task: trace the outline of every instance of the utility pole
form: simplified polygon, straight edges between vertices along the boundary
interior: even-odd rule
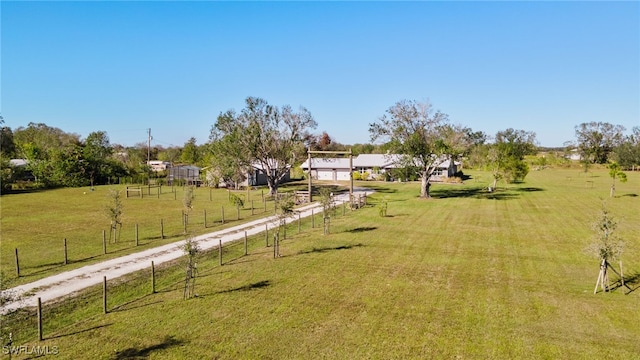
[[[151,129],[149,128],[147,129],[148,133],[148,140],[147,157],[147,165],[150,165],[150,144],[152,139],[151,134]]]

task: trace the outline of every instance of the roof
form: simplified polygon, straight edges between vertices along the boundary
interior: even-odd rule
[[[10,159],[10,165],[18,167],[26,166],[28,163],[29,162],[25,159]]]
[[[349,169],[349,158],[312,158],[312,169]],[[308,159],[299,166],[304,169],[308,169]]]
[[[375,167],[386,168],[391,168],[396,167],[396,164],[399,163],[400,155],[394,154],[359,154],[354,160],[354,167],[371,168]]]

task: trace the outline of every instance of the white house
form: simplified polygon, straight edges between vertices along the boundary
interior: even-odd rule
[[[311,158],[311,175],[312,179],[321,180],[342,181],[346,181],[350,180],[351,171],[350,164],[350,160],[347,158]],[[305,171],[309,171],[308,158],[300,167]]]
[[[374,178],[378,175],[389,171],[393,169],[402,167],[400,163],[402,155],[396,154],[361,154],[353,159],[353,165],[350,169],[348,158],[312,158],[312,162],[311,173],[312,179],[321,180],[346,181],[350,179],[350,171],[357,171],[363,174],[368,173],[370,178]],[[454,176],[457,171],[457,166],[461,163],[445,160],[433,174],[431,179],[435,181],[443,180],[445,178]],[[309,172],[308,159],[300,166],[305,172]]]
[[[171,163],[166,161],[156,160],[152,160],[148,162],[148,164],[152,171],[158,172],[160,171],[164,171],[171,167]]]

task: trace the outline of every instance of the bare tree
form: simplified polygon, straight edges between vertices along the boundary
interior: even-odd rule
[[[186,270],[184,288],[183,297],[185,300],[191,298],[192,296],[196,296],[195,291],[195,283],[197,276],[197,268],[196,257],[200,251],[200,250],[193,238],[187,237],[183,249],[186,259]]]
[[[184,231],[186,234],[186,230],[188,223],[188,219],[190,211],[193,209],[194,193],[194,187],[192,186],[187,186],[185,189],[183,197],[183,203],[184,207],[183,218]]]
[[[108,193],[109,202],[105,210],[106,213],[110,220],[110,231],[109,236],[110,242],[113,234],[113,241],[117,243],[117,230],[122,227],[122,222],[123,204],[120,191],[114,189],[110,189]]]

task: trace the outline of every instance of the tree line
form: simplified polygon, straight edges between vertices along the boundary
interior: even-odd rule
[[[39,123],[32,123],[14,130],[5,126],[0,126],[0,161],[3,193],[25,177],[27,172],[40,187],[80,186],[107,184],[120,177],[130,177],[142,180],[166,174],[151,172],[147,160],[161,160],[176,164],[189,164],[208,168],[207,176],[213,185],[222,180],[227,184],[238,184],[253,172],[261,172],[266,177],[270,192],[275,193],[285,174],[305,160],[307,149],[337,151],[351,149],[354,155],[369,153],[393,153],[401,155],[400,164],[422,181],[421,195],[428,198],[431,175],[446,161],[461,161],[490,170],[493,175],[494,185],[501,180],[509,182],[524,180],[529,170],[524,157],[538,152],[535,132],[510,128],[498,132],[493,136],[450,121],[447,114],[434,108],[429,101],[401,100],[389,107],[385,113],[369,125],[371,143],[347,145],[335,142],[327,132],[314,133],[317,123],[309,110],[303,107],[295,110],[289,105],[278,106],[270,104],[262,98],[247,97],[244,108],[237,112],[233,109],[219,114],[212,125],[208,142],[199,146],[193,137],[181,147],[149,146],[143,142],[130,147],[110,143],[107,133],[103,131],[92,132],[84,140],[78,135]],[[615,162],[624,169],[640,165],[640,127],[634,127],[628,135],[624,127],[604,122],[588,122],[575,126],[575,140],[567,143],[567,149],[575,149],[586,169],[589,165]],[[8,161],[14,158],[27,159],[26,167],[15,167]]]

